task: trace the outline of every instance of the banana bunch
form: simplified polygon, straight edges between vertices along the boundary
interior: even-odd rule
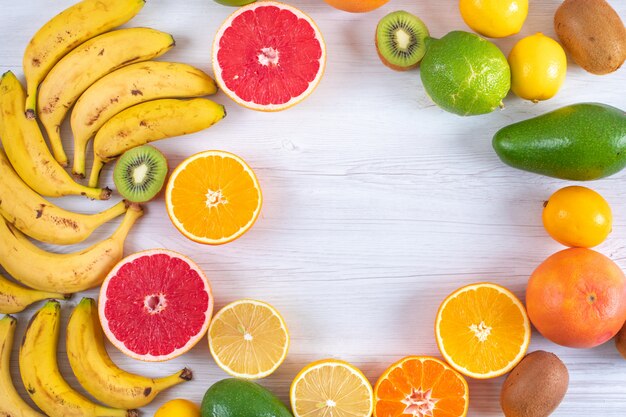
[[[172,375],[157,379],[148,378],[126,372],[116,366],[111,360],[105,348],[103,334],[95,300],[90,298],[84,298],[75,308],[68,323],[66,345],[70,365],[80,384],[95,398],[103,403],[113,407],[125,409],[134,409],[147,405],[161,392],[180,383],[191,380],[192,376],[191,370],[186,368]]]
[[[50,300],[33,317],[29,324],[19,352],[19,366],[22,379],[27,392],[38,407],[50,417],[138,417],[138,411],[106,407],[92,402],[73,389],[62,376],[59,370],[56,356],[60,329],[60,303]]]
[[[39,290],[60,293],[71,293],[83,291],[100,285],[108,273],[123,256],[124,242],[131,228],[137,219],[142,216],[143,211],[139,205],[134,203],[129,206],[122,222],[110,237],[87,248],[73,253],[61,254],[54,253],[43,250],[33,244],[13,225],[4,219],[0,217],[0,263],[11,276],[26,286]]]
[[[145,0],[83,0],[60,13],[49,21],[36,33],[27,46],[23,60],[23,67],[27,83],[28,98],[24,106],[27,117],[34,118],[35,112],[38,86],[55,64],[66,54],[85,41],[127,22],[139,12],[145,4]]]
[[[133,105],[161,98],[180,97],[196,97],[214,94],[217,90],[214,80],[202,71],[187,64],[167,62],[148,61],[123,67],[103,77],[88,88],[77,101],[72,112],[70,121],[74,140],[74,149],[73,174],[80,177],[85,177],[85,153],[88,142],[105,123],[115,115]]]
[[[45,417],[44,415],[32,409],[19,395],[14,387],[10,371],[10,360],[17,321],[15,318],[7,315],[0,319],[0,416],[15,417]]]
[[[38,117],[45,129],[55,158],[61,165],[67,166],[68,162],[66,154],[63,148],[60,132],[61,125],[68,111],[87,88],[100,78],[113,71],[126,65],[151,59],[160,56],[172,48],[175,44],[173,37],[169,34],[148,28],[128,28],[109,32],[98,36],[82,44],[64,57],[52,68],[39,87],[38,99],[37,103]]]
[[[210,100],[201,98],[191,100],[167,99],[155,100],[135,105],[117,114],[107,121],[97,132],[94,139],[94,160],[89,181],[89,186],[97,186],[100,172],[105,164],[132,148],[170,137],[179,136],[204,130],[223,119],[226,115],[224,107]]]

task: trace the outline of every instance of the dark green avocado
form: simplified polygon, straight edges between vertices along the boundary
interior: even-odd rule
[[[211,386],[207,391],[203,399],[201,406],[201,417],[294,417],[283,403],[274,395],[269,391],[261,386],[253,382],[244,380],[231,378],[222,380]]]
[[[561,179],[582,181],[593,180],[609,176],[618,172],[626,166],[626,116],[624,111],[608,105],[596,103],[581,103],[564,107],[537,117],[506,126],[497,132],[493,139],[493,148],[503,162],[516,168]]]

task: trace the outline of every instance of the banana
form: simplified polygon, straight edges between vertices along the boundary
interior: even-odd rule
[[[224,118],[226,114],[224,106],[207,99],[199,98],[190,100],[164,99],[151,101],[133,106],[115,115],[104,124],[96,134],[94,141],[94,160],[89,182],[90,186],[97,186],[100,172],[105,163],[109,162],[131,148],[162,139],[197,132],[207,128]]]
[[[12,282],[0,274],[0,313],[7,314],[11,314],[21,312],[30,305],[39,301],[50,298],[64,299],[69,298],[69,295],[49,292],[38,291],[23,287]],[[0,404],[0,416],[2,416],[2,407]]]
[[[148,61],[127,66],[110,73],[94,83],[77,101],[71,115],[71,127],[74,138],[74,150],[73,173],[83,178],[85,174],[85,155],[87,143],[106,121],[119,112],[136,104],[160,98],[181,97],[194,97],[214,94],[217,88],[213,79],[200,70],[189,65],[180,63]]]
[[[77,46],[91,38],[123,24],[127,22],[139,12],[145,4],[145,0],[84,0],[68,8],[50,20],[36,33],[27,46],[23,60],[23,68],[27,83],[28,99],[25,106],[26,116],[31,119],[36,117],[35,111],[38,86],[52,68],[60,59]]]
[[[138,416],[138,412],[134,410],[117,409],[101,406],[92,402],[73,389],[63,378],[59,371],[56,355],[60,330],[60,303],[50,300],[32,317],[23,339],[19,354],[19,365],[22,378],[26,390],[36,405],[50,417],[123,417]]]
[[[67,167],[67,157],[63,148],[60,132],[60,128],[68,110],[88,87],[103,76],[119,68],[132,63],[143,61],[160,56],[172,48],[175,44],[173,37],[169,34],[148,28],[131,28],[112,31],[98,36],[82,44],[61,59],[50,71],[39,87],[37,106],[38,110],[38,117],[45,129],[55,158],[62,165]]]
[[[84,186],[73,181],[71,177],[55,160],[47,147],[36,120],[28,120],[23,112],[25,96],[22,85],[11,71],[5,73],[0,81],[0,139],[10,162],[23,181],[40,194],[51,197],[59,197],[65,195],[84,195],[96,199],[108,199],[111,193],[110,189],[95,189]]]
[[[33,244],[11,224],[0,218],[0,263],[10,275],[20,282],[27,286],[38,290],[63,293],[74,293],[95,287],[101,284],[107,274],[122,257],[125,238],[135,221],[144,213],[138,204],[131,204],[118,228],[109,238],[80,251],[66,254],[60,254],[44,251]]]
[[[0,321],[0,416],[7,417],[45,417],[44,415],[32,409],[19,395],[14,386],[10,372],[10,359],[17,321],[14,317],[6,315]]]
[[[127,203],[123,201],[99,213],[93,214],[86,214],[74,213],[63,209],[47,201],[25,184],[13,169],[4,153],[0,148],[0,214],[22,232],[35,239],[43,242],[62,245],[78,243],[86,239],[98,227],[108,221],[124,213],[127,207]]]
[[[111,360],[105,348],[103,335],[95,300],[90,298],[84,298],[75,308],[68,323],[66,341],[67,352],[71,368],[83,388],[99,401],[112,407],[130,409],[142,407],[152,402],[157,395],[164,390],[186,381],[192,380],[192,371],[186,368],[170,376],[154,379],[128,373],[117,367]]]

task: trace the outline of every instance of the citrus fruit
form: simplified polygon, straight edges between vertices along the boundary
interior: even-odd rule
[[[358,13],[367,12],[374,10],[386,4],[390,0],[325,0],[328,4],[337,9],[354,13]]]
[[[253,300],[239,300],[227,305],[218,312],[213,319],[209,328],[209,345],[211,353],[217,364],[226,372],[235,377],[247,379],[256,379],[265,377],[273,373],[282,363],[286,357],[289,345],[289,337],[286,325],[283,319],[276,309],[267,303]]]
[[[153,417],[200,417],[200,409],[198,405],[188,400],[182,399],[176,399],[167,402],[156,411]]]
[[[216,80],[223,91],[232,99],[239,104],[255,110],[268,111],[276,111],[285,109],[300,102],[314,90],[322,76],[326,60],[325,45],[321,34],[312,19],[294,7],[271,1],[263,1],[240,8],[227,19],[218,31],[213,46],[213,64]]]
[[[242,159],[235,155],[227,152],[212,150],[198,153],[186,159],[173,171],[166,188],[166,206],[168,214],[175,227],[185,236],[199,243],[217,245],[229,242],[239,237],[252,227],[260,212],[262,201],[261,189],[253,171]]]
[[[528,0],[460,0],[459,5],[462,18],[471,29],[484,36],[495,38],[500,38],[512,35],[518,33],[521,29],[526,19],[528,12]]]
[[[375,400],[374,417],[399,417],[407,415],[417,417],[462,417],[467,415],[469,402],[469,391],[467,383],[461,375],[445,363],[433,357],[421,356],[409,356],[391,365],[380,377],[375,385],[374,394]]]
[[[612,215],[610,206],[600,194],[588,188],[580,186],[568,186],[557,191],[545,202],[542,217],[545,230],[557,241],[565,246],[590,248],[603,242],[612,230]]]
[[[331,359],[326,359],[311,363],[300,371],[292,383],[290,391],[291,406],[295,417],[324,417],[328,416],[343,417],[369,417],[373,410],[373,394],[371,385],[361,371],[347,362]]]
[[[283,402],[267,389],[252,381],[235,378],[228,378],[215,383],[206,391],[201,405],[202,417],[293,417]]]
[[[427,39],[427,50],[420,64],[420,75],[426,92],[436,104],[445,110],[462,116],[483,114],[491,112],[501,105],[510,88],[510,70],[506,59],[496,45],[477,35],[462,31],[453,31],[439,39]]]
[[[505,288],[491,283],[477,283],[457,289],[444,300],[438,311],[435,326],[437,344],[444,358],[454,369],[467,376],[478,379],[493,378],[507,373],[521,361],[529,346],[531,334],[530,323],[523,305],[515,295]]]
[[[192,260],[178,253],[164,249],[154,249],[133,254],[121,260],[108,275],[102,285],[99,300],[99,316],[104,332],[112,344],[128,356],[145,361],[165,361],[181,355],[191,349],[207,332],[213,309],[213,298],[209,282],[203,272]]]
[[[233,6],[237,7],[246,5],[254,2],[257,0],[215,0],[217,3],[228,6]]]
[[[534,101],[546,100],[554,96],[559,90],[565,79],[567,67],[567,62],[565,52],[558,42],[540,33],[519,40],[509,54],[508,60],[511,70],[511,88],[514,93],[521,98]]]
[[[626,279],[621,269],[609,258],[590,249],[582,248],[569,248],[554,254],[547,258],[531,275],[526,292],[526,303],[531,322],[544,337],[560,345],[577,348],[590,348],[602,344],[615,336],[626,320]]]

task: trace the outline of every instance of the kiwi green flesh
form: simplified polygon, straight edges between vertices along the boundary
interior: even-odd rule
[[[426,51],[425,41],[429,34],[428,28],[419,18],[405,11],[395,11],[382,18],[377,27],[376,34],[376,43],[379,55],[384,62],[393,68],[402,69],[406,69],[414,67],[421,61]]]
[[[167,160],[163,154],[155,148],[151,146],[142,146],[128,150],[120,157],[115,167],[113,176],[114,182],[119,193],[126,199],[132,202],[145,202],[150,200],[156,196],[162,188],[167,174],[168,168]]]

